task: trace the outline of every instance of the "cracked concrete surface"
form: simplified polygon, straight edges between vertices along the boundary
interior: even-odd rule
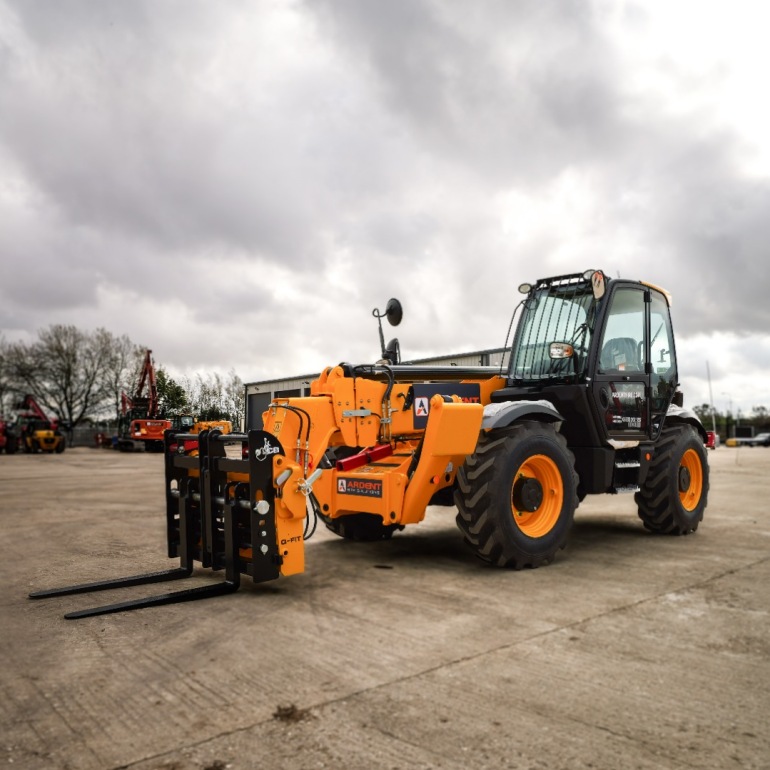
[[[454,523],[454,509],[431,508],[426,521],[380,544],[349,543],[321,530],[307,546],[307,570],[303,575],[245,588],[231,596],[74,621],[63,620],[63,612],[177,588],[137,587],[114,592],[29,601],[28,591],[165,568],[162,457],[77,448],[59,456],[0,456],[0,525],[2,533],[0,764],[31,769],[216,770],[250,768],[764,768],[770,766],[770,642],[767,635],[770,606],[770,529],[765,481],[770,471],[770,449],[723,448],[711,453],[711,494],[705,520],[697,534],[681,538],[654,537],[643,530],[630,496],[589,498],[580,506],[571,543],[552,566],[520,573],[485,568],[465,549]],[[211,577],[201,569],[186,584],[205,584]]]

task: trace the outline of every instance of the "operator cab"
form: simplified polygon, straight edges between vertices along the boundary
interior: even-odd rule
[[[620,279],[609,280],[601,270],[591,270],[584,273],[539,280],[536,284],[522,284],[518,289],[527,295],[521,305],[521,315],[512,347],[508,373],[508,386],[494,395],[493,400],[516,399],[549,399],[566,420],[562,430],[573,446],[595,446],[622,441],[642,441],[656,438],[670,403],[674,402],[678,379],[673,332],[669,313],[670,299],[666,291],[646,283]]]

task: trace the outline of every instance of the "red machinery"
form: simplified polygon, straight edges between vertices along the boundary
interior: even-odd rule
[[[4,451],[8,454],[12,454],[16,452],[18,448],[18,437],[15,432],[13,425],[3,420],[0,420],[0,452]]]
[[[121,417],[119,426],[118,447],[121,451],[163,451],[164,432],[172,427],[171,421],[159,417],[159,404],[154,366],[151,350],[147,350],[134,395],[130,397],[123,393],[121,395]],[[148,392],[145,396],[145,386]]]

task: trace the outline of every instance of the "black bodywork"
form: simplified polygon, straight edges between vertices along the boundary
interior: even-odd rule
[[[574,455],[580,494],[614,492],[636,488],[644,481],[658,436],[666,422],[690,422],[706,440],[706,433],[696,415],[682,408],[673,336],[665,293],[653,286],[634,281],[608,279],[597,270],[540,280],[532,287],[522,305],[522,312],[512,346],[506,387],[493,393],[492,402],[528,400],[550,402],[564,419],[560,429]],[[632,347],[626,337],[604,341],[610,330],[610,310],[620,304],[634,300],[636,313],[626,313],[639,324],[639,338]],[[528,361],[523,351],[545,342],[569,343],[575,350],[568,359],[546,359],[545,354]],[[528,321],[537,302],[552,302],[551,315],[540,318],[537,324]],[[546,339],[548,325],[559,331],[570,332],[572,339]],[[597,273],[603,285],[599,297],[594,290]],[[580,310],[571,317],[563,309],[565,304]],[[616,321],[623,314],[612,315]],[[623,359],[619,365],[613,357]]]

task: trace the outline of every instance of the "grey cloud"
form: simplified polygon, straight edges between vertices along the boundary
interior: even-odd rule
[[[649,94],[629,91],[627,66],[603,16],[605,3],[500,0],[483,4],[360,0],[210,4],[197,2],[0,2],[0,131],[0,253],[0,328],[29,330],[51,321],[90,321],[146,341],[181,367],[203,362],[229,369],[243,358],[260,357],[260,371],[295,368],[288,347],[304,346],[331,361],[376,348],[376,332],[365,327],[370,309],[395,294],[405,301],[408,317],[400,334],[414,355],[502,344],[519,280],[594,266],[662,284],[672,291],[679,338],[702,331],[765,331],[770,324],[766,294],[767,180],[746,177],[742,140],[719,123],[719,105],[673,114]],[[556,219],[521,242],[501,231],[499,197],[513,191],[530,201],[544,200],[567,169],[589,178],[593,209],[577,237]],[[152,326],[153,307],[182,313],[193,329]],[[645,4],[625,4],[633,24],[644,24]],[[31,277],[44,286],[23,296],[13,288]],[[710,88],[708,77],[689,85],[672,69],[672,85]],[[117,310],[96,304],[105,293],[121,306]],[[326,274],[338,258],[342,275]]]

